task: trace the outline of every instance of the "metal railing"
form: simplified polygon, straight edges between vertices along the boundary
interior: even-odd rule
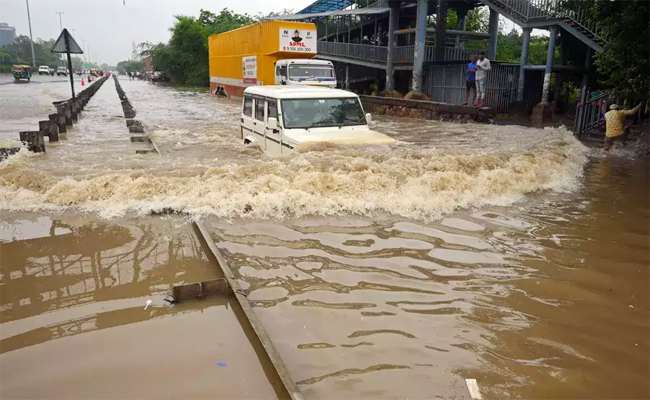
[[[594,38],[598,38],[598,30],[596,25],[591,19],[580,0],[490,0],[495,4],[499,5],[518,18],[525,22],[542,19],[563,19],[568,20],[569,24],[577,28],[581,28],[587,33],[593,35]]]
[[[386,63],[388,47],[347,43],[333,42],[317,41],[317,52],[320,54],[327,54],[363,60],[376,61]]]
[[[454,104],[461,104],[465,102],[466,92],[466,63],[450,65],[433,65],[429,67],[426,76],[425,89],[432,101],[436,101]],[[491,71],[487,74],[485,105],[501,112],[507,111],[510,104],[516,100],[519,69],[519,65],[493,63]]]
[[[383,63],[387,61],[388,48],[384,46],[363,45],[351,43],[317,41],[317,52],[320,54],[326,54],[361,60],[376,61]],[[448,46],[445,49],[445,61],[462,61],[467,60],[471,54],[476,54],[479,49]],[[415,46],[400,46],[396,47],[393,59],[395,63],[413,63],[414,59],[414,50]],[[424,62],[430,62],[435,61],[435,46],[425,46],[425,55]]]
[[[605,120],[604,116],[607,111],[610,100],[610,92],[600,92],[596,96],[594,92],[588,92],[584,103],[579,102],[576,111],[576,117],[574,127],[574,132],[578,137],[591,131],[596,130],[604,126]]]

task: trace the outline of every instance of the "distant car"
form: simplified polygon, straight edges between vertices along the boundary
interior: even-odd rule
[[[41,67],[40,65],[38,71],[39,75],[43,75],[44,74],[49,75],[50,73],[50,67],[46,65],[42,65]]]
[[[66,67],[63,67],[61,66],[57,68],[56,72],[57,76],[63,75],[66,76],[68,75],[68,71]]]

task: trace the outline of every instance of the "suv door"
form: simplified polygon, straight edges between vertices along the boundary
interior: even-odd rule
[[[263,147],[268,155],[275,155],[275,153],[279,148],[279,142],[277,143],[266,136],[266,112],[265,101],[263,97],[256,97],[254,99],[253,122],[253,130],[257,139]]]
[[[278,103],[277,99],[266,98],[266,119],[265,130],[267,141],[271,141],[275,143],[277,147],[277,154],[273,155],[279,155],[287,153],[287,149],[283,144],[283,140],[281,123],[278,119],[278,109],[277,105]],[[276,118],[277,122],[277,128],[271,129],[268,125],[268,118]]]
[[[253,97],[249,95],[245,95],[242,104],[241,127],[241,134],[245,144],[248,136],[249,137],[255,140],[264,148],[264,140],[256,136],[253,129],[253,110],[254,104]]]

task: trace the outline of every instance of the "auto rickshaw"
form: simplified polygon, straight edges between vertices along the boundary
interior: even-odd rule
[[[96,68],[90,68],[90,75],[91,75],[95,77],[99,76],[98,69]]]
[[[13,64],[12,69],[13,76],[16,82],[20,80],[21,79],[25,79],[29,82],[31,78],[32,73],[31,72],[31,67],[27,65],[14,65]]]

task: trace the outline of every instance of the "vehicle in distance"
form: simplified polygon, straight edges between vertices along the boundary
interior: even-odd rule
[[[57,68],[56,72],[57,76],[63,75],[66,76],[68,75],[68,71],[66,67],[63,67],[61,66]]]
[[[50,67],[46,65],[42,65],[41,67],[40,65],[38,71],[39,75],[44,75],[42,74],[50,75]]]
[[[26,79],[29,83],[32,74],[30,66],[26,65],[13,65],[12,68],[12,74],[16,82],[17,82],[22,79]]]
[[[395,140],[383,134],[370,130],[368,124],[371,120],[371,114],[365,114],[358,96],[352,92],[324,87],[294,86],[252,86],[245,89],[242,103],[241,126],[241,134],[244,144],[257,144],[270,156],[274,157],[292,153],[299,145],[312,142],[325,142],[355,144],[393,144]]]

